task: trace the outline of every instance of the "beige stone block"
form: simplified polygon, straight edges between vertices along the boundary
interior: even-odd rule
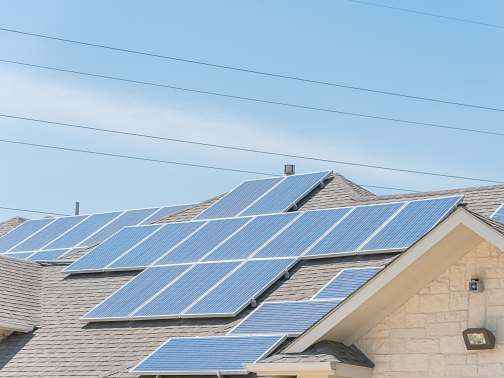
[[[445,373],[445,377],[477,377],[477,367],[478,366],[474,365],[462,364],[464,365],[453,365],[448,368]]]
[[[466,352],[465,344],[464,344],[462,335],[461,334],[457,336],[444,336],[440,337],[440,349],[441,353],[462,353]]]
[[[480,364],[478,367],[477,373],[478,377],[504,377],[504,363],[496,363],[494,364]]]
[[[466,268],[464,265],[455,265],[451,267],[450,268],[450,289],[454,291],[461,291],[467,289]]]
[[[415,295],[406,302],[404,306],[405,311],[409,313],[414,313],[419,312],[419,307],[420,299],[419,295]]]
[[[416,339],[411,339],[407,341],[406,346],[406,351],[414,353],[435,353],[439,352],[439,340],[432,338],[414,338]]]
[[[392,356],[391,361],[391,367],[392,371],[399,372],[428,372],[428,354],[397,354]]]
[[[468,309],[469,301],[469,292],[466,291],[462,292],[450,292],[449,309],[452,310],[464,310]]]
[[[439,323],[429,324],[426,329],[426,334],[429,336],[435,336],[433,337],[442,336],[456,336],[461,335],[460,328],[460,322],[450,322],[448,323]]]
[[[417,328],[413,328],[393,329],[391,332],[391,338],[414,338],[425,337],[426,332],[425,328],[421,327]]]
[[[449,284],[449,279],[447,276],[446,278],[440,279],[437,280],[432,282],[429,286],[430,290],[430,293],[434,294],[443,293],[447,293],[450,291]]]
[[[489,306],[502,305],[504,305],[504,290],[495,289],[491,289],[485,291],[487,299],[487,302]]]
[[[445,311],[449,311],[449,294],[433,294],[431,295],[425,295],[420,297],[420,311],[422,312],[431,313]]]
[[[429,371],[432,372],[444,372],[446,368],[446,360],[444,355],[437,353],[438,354],[430,355],[429,358]]]
[[[486,350],[478,351],[478,360],[479,364],[484,364],[499,363],[504,364],[504,346],[497,344],[494,350]]]

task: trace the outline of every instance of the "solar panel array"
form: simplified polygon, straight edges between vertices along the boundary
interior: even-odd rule
[[[141,374],[181,374],[204,375],[223,375],[246,374],[243,365],[247,363],[254,363],[265,357],[275,349],[286,338],[281,335],[269,335],[265,336],[219,336],[201,337],[171,338],[131,370],[131,372]]]
[[[39,219],[26,221],[0,238],[0,253],[4,253],[19,259],[28,259],[34,261],[49,261],[50,256],[55,260],[65,255],[71,249],[88,247],[103,241],[127,226],[149,223],[184,210],[192,205],[178,205],[159,208],[140,209],[105,213]]]
[[[295,264],[296,259],[262,259],[252,260],[157,266],[148,268],[102,302],[84,316],[83,320],[115,320],[177,318],[188,318],[212,316],[234,316],[247,306],[273,283],[277,280]]]
[[[461,200],[460,196],[447,197],[351,207],[276,214],[174,223],[161,226],[140,226],[126,228],[69,266],[64,272],[77,273],[96,271],[129,270],[141,270],[150,266],[211,261],[240,260],[252,258],[318,258],[357,253],[401,251],[409,247],[441,220]],[[129,239],[130,235],[135,235],[134,241]]]
[[[196,219],[211,219],[263,214],[278,213],[286,211],[296,206],[296,204],[315,188],[320,185],[331,175],[332,171],[325,171],[312,173],[246,181],[241,184],[226,195],[216,203],[201,213]]]
[[[504,204],[500,206],[496,209],[496,211],[492,214],[491,218],[500,222],[504,223]]]

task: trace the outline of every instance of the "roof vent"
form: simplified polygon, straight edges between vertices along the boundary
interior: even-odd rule
[[[294,175],[295,173],[295,165],[293,164],[284,164],[284,173],[286,176],[290,175]]]

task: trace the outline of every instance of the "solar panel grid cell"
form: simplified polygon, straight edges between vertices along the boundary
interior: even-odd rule
[[[260,216],[253,219],[243,228],[231,237],[207,256],[204,261],[214,261],[234,259],[244,259],[249,257],[255,251],[301,214],[287,213],[268,216]]]
[[[38,250],[74,227],[84,220],[88,216],[82,216],[62,217],[55,220],[42,230],[28,238],[11,250],[13,251],[33,251]]]
[[[262,258],[279,257],[292,257],[301,256],[307,248],[319,239],[327,230],[341,219],[350,209],[346,208],[344,209],[338,209],[322,211],[313,211],[304,213],[301,217],[297,218],[293,223],[280,234],[274,238],[271,242],[263,246],[254,257]]]
[[[44,219],[32,220],[28,220],[24,222],[11,231],[4,235],[0,239],[0,253],[6,252],[21,242],[35,233],[40,231],[55,219],[51,218],[46,218]]]
[[[500,222],[504,223],[504,204],[502,205],[500,205],[492,215],[491,218]]]
[[[188,204],[184,205],[179,205],[162,207],[148,218],[141,223],[144,224],[150,224],[154,222],[158,221],[164,218],[178,213],[189,208],[194,205]]]
[[[31,261],[41,262],[56,261],[70,251],[72,250],[70,249],[57,249],[53,250],[46,250],[37,252],[32,255],[27,259]]]
[[[256,362],[271,353],[285,338],[283,335],[269,336],[224,336],[202,337],[171,338],[131,370],[135,373],[146,374],[178,374],[210,375],[221,374],[246,374],[243,364]]]
[[[287,176],[286,179],[281,182],[257,201],[240,213],[241,216],[264,214],[275,213],[279,213],[288,210],[330,175],[330,171],[325,172],[319,172],[307,174]]]
[[[191,222],[166,224],[158,231],[152,234],[140,244],[133,248],[124,255],[110,264],[107,269],[113,270],[136,267],[140,268],[148,266],[161,257],[167,252],[185,239],[205,224],[205,222]]]
[[[280,182],[284,178],[280,177],[272,178],[246,181],[241,184],[230,192],[216,203],[201,213],[196,219],[202,219],[223,218],[236,216],[245,208],[251,204]]]
[[[160,225],[149,225],[151,226],[130,227],[124,228],[115,235],[102,243],[73,263],[65,269],[65,272],[79,272],[103,270],[107,265],[121,256],[137,244],[161,227]]]
[[[314,300],[329,299],[344,299],[358,289],[381,270],[383,267],[369,267],[367,268],[351,268],[343,270],[338,274],[324,287],[317,293],[313,297]]]
[[[233,335],[240,334],[285,334],[289,336],[297,336],[305,331],[323,317],[340,303],[340,300],[317,301],[312,300],[306,301],[265,302],[264,302],[232,330],[229,334]]]
[[[189,269],[185,274],[163,291],[158,292],[158,295],[145,304],[132,315],[134,318],[141,317],[176,317],[183,313],[185,309],[210,289],[240,264],[239,262],[228,262],[225,263],[198,264]]]
[[[185,265],[176,265],[178,266],[152,267],[147,269],[141,273],[85,315],[83,319],[119,318],[126,317],[138,308],[167,285],[186,271],[191,266]]]

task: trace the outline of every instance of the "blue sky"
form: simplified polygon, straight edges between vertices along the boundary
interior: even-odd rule
[[[432,18],[339,1],[257,1],[251,2],[205,1],[13,1],[1,0],[0,26],[188,58],[334,82],[493,106],[502,108],[503,69],[502,30]],[[503,180],[501,138],[394,124],[387,122],[245,102],[17,67],[0,62],[0,112],[94,126],[323,157],[333,159]],[[71,212],[74,201],[80,200],[82,212],[89,212],[195,202],[226,191],[252,175],[98,157],[0,144],[4,181],[0,188],[0,206]],[[502,131],[503,113],[421,102],[233,72],[38,39],[0,32],[1,59],[15,60],[252,97],[471,128]],[[113,136],[1,119],[0,138],[127,154],[258,171],[281,172],[284,161],[296,163],[298,172],[332,169],[359,183],[427,190],[479,185],[475,182],[396,173],[300,160],[269,157],[119,136]],[[504,3],[496,0],[405,1],[377,0],[384,4],[502,24]],[[0,220],[19,214],[11,211],[0,211]]]

